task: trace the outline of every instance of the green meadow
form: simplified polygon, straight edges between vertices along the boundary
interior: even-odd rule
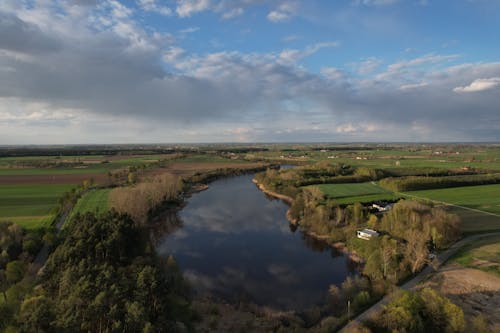
[[[500,215],[500,184],[494,184],[492,185],[483,185],[459,187],[440,189],[405,192],[406,195],[433,200],[466,207],[475,209],[495,214]]]
[[[329,184],[323,184],[315,185],[327,196],[331,198],[335,198],[335,201],[339,204],[352,204],[358,202],[365,203],[382,200],[396,200],[400,198],[400,196],[380,187],[376,184],[371,182],[366,182],[364,183]]]
[[[111,189],[100,189],[96,190],[93,190],[84,194],[78,201],[72,211],[68,221],[70,221],[78,214],[84,214],[88,212],[106,212],[109,208],[108,199]]]

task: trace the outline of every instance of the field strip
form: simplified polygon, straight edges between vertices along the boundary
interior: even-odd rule
[[[481,210],[464,206],[454,204],[442,201],[430,199],[430,198],[421,197],[413,195],[400,192],[393,192],[404,196],[412,197],[414,198],[426,200],[438,203],[456,207],[472,211],[494,216],[496,217],[500,217],[500,215],[486,211]]]

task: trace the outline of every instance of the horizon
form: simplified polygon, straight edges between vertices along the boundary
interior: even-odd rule
[[[342,1],[258,0],[103,0],[7,1],[0,3],[0,146],[59,145],[239,144],[402,143],[413,144],[500,143],[500,114],[498,94],[500,90],[500,46],[497,33],[500,29],[500,0],[461,0],[450,2],[430,0],[346,0]]]

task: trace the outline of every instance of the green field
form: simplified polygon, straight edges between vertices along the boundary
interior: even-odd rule
[[[471,186],[440,189],[405,192],[407,195],[416,197],[445,202],[451,204],[472,208],[500,215],[500,184],[496,184],[492,185],[487,185]]]
[[[331,198],[335,198],[338,204],[352,204],[357,202],[366,203],[383,200],[389,200],[391,201],[396,200],[401,197],[377,185],[377,184],[370,182],[358,183],[334,184],[325,184],[315,185],[327,196]]]
[[[490,237],[479,240],[461,250],[456,256],[452,258],[452,261],[461,264],[462,266],[475,268],[500,275],[500,237]]]
[[[371,182],[364,183],[356,183],[334,184],[323,184],[317,185],[322,192],[329,197],[334,198],[340,198],[358,196],[363,196],[377,194],[386,194],[391,192],[387,190],[382,188],[376,184]]]
[[[35,228],[49,225],[52,221],[54,217],[53,209],[55,208],[58,200],[63,194],[71,189],[74,185],[0,185],[0,221],[12,221],[26,228]]]
[[[76,214],[83,214],[89,212],[104,212],[109,209],[108,200],[110,189],[100,189],[98,190],[93,190],[85,194],[80,198],[75,206],[72,211],[68,221],[71,221]]]

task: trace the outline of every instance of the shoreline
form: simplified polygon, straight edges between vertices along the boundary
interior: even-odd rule
[[[348,249],[345,242],[333,242],[329,240],[329,236],[316,234],[315,232],[308,230],[300,230],[306,235],[317,240],[322,241],[329,245],[332,248],[338,251],[347,255],[350,260],[356,263],[360,264],[364,263],[364,259],[360,255],[355,252]],[[260,183],[253,177],[252,182],[256,184],[259,189],[266,194],[275,198],[280,199],[286,202],[287,204],[292,205],[294,201],[292,197],[277,193],[266,189],[264,185]],[[294,226],[299,226],[299,221],[291,217],[290,209],[288,209],[286,215],[287,220]]]

